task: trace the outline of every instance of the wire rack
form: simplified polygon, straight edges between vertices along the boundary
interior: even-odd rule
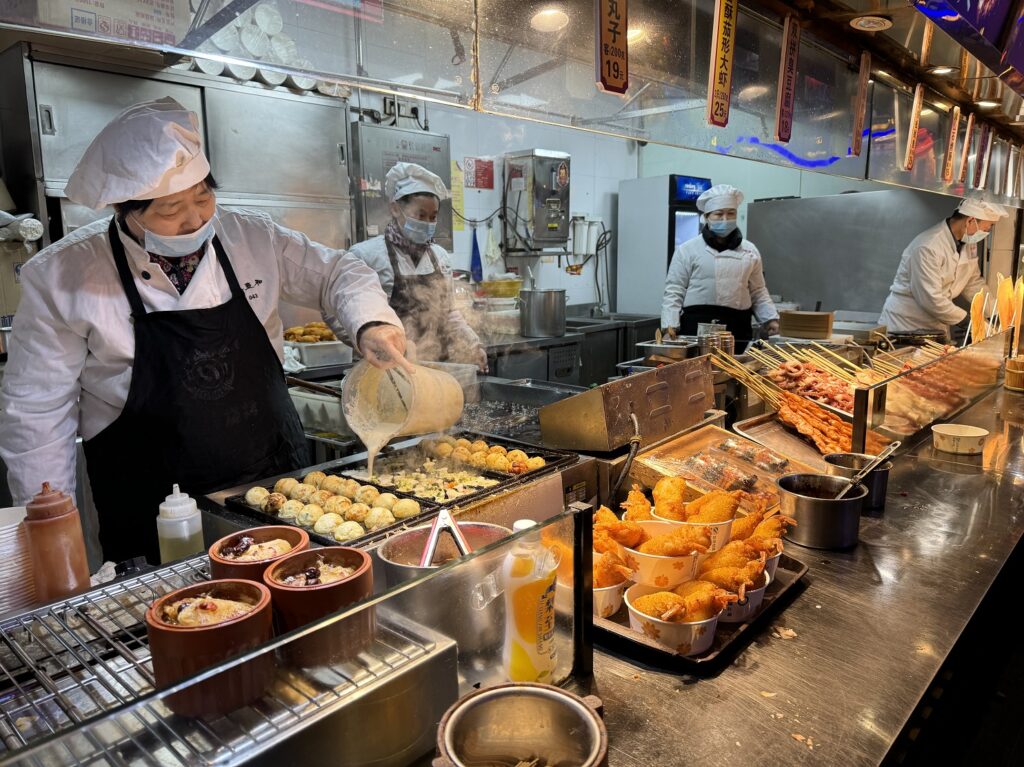
[[[163,594],[209,578],[206,557],[197,557],[0,622],[0,762],[73,765],[195,765],[239,763],[335,710],[358,693],[433,652],[435,643],[410,636],[411,632],[384,625],[379,619],[375,642],[353,662],[303,671],[279,666],[274,684],[262,700],[223,717],[196,719],[175,716],[158,698],[131,705],[155,689],[144,615],[149,604]]]

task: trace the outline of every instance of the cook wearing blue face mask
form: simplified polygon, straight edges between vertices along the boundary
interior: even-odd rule
[[[662,307],[662,329],[671,339],[678,334],[696,335],[700,324],[716,322],[726,327],[735,337],[738,353],[754,335],[753,320],[757,320],[763,334],[772,335],[778,333],[778,315],[766,287],[760,254],[754,244],[745,239],[738,225],[738,209],[743,200],[743,193],[731,185],[719,184],[703,192],[697,200],[697,208],[702,214],[702,227],[699,235],[679,246],[673,255],[667,275]]]
[[[401,162],[391,168],[385,177],[385,193],[389,200],[390,218],[382,234],[352,246],[351,252],[365,261],[377,272],[392,307],[402,320],[409,338],[414,341],[418,358],[424,360],[461,362],[475,364],[484,372],[487,368],[487,354],[479,338],[453,303],[452,272],[450,255],[434,241],[441,206],[449,197],[448,190],[440,177],[420,165]]]

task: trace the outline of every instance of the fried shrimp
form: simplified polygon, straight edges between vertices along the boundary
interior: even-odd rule
[[[680,526],[670,533],[652,537],[641,544],[637,550],[642,553],[659,556],[687,556],[694,553],[706,553],[711,544],[711,530],[706,527],[693,528]]]
[[[676,588],[674,593],[684,599],[686,622],[694,622],[707,620],[719,614],[726,606],[739,600],[739,597],[713,583],[702,580],[697,580],[685,583]]]
[[[652,594],[639,597],[633,601],[633,607],[638,611],[650,617],[669,622],[685,622],[686,603],[684,599],[673,592],[657,592]]]
[[[604,588],[620,584],[632,576],[632,571],[622,563],[618,557],[610,553],[605,553],[593,561],[593,588]]]
[[[765,519],[765,511],[755,512],[743,516],[737,517],[734,521],[731,530],[731,541],[744,540],[750,537],[759,524]]]
[[[652,492],[655,507],[661,517],[678,521],[686,521],[686,499],[689,489],[685,479],[681,477],[664,477],[657,482]]]
[[[739,498],[737,494],[718,491],[709,493],[699,500],[704,501],[697,509],[697,500],[686,507],[687,521],[691,522],[714,523],[725,522],[734,518],[739,507]]]
[[[762,555],[761,551],[746,541],[732,541],[719,550],[709,555],[701,564],[699,571],[702,572],[722,567],[744,567],[750,561],[759,559]]]
[[[740,600],[744,599],[746,589],[754,585],[764,572],[764,562],[758,560],[748,562],[744,567],[722,567],[709,570],[701,573],[701,579],[708,581],[738,595]]]
[[[750,537],[754,538],[771,539],[779,539],[785,532],[788,527],[792,526],[796,526],[796,520],[790,517],[779,514],[765,519],[755,528]]]
[[[628,495],[626,501],[620,505],[624,512],[623,519],[630,521],[644,521],[653,519],[651,512],[651,504],[646,497],[640,485],[634,484]]]

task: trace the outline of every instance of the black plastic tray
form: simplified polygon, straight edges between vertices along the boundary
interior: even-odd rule
[[[593,617],[595,643],[628,658],[650,666],[683,673],[713,674],[724,668],[749,641],[758,635],[769,617],[799,593],[799,583],[808,570],[807,565],[783,553],[779,561],[775,576],[767,589],[760,609],[748,622],[741,624],[718,624],[712,646],[703,654],[695,656],[681,655],[629,627],[628,611],[624,602],[618,612],[608,618]]]
[[[389,526],[368,532],[364,535],[345,543],[346,546],[357,546],[371,542],[383,535],[406,528],[420,525],[433,519],[441,507],[440,504],[370,482],[357,480],[360,484],[375,487],[382,493],[391,493],[399,498],[416,500],[420,505],[422,511],[416,516],[400,520]],[[244,494],[230,496],[225,499],[225,505],[235,511],[245,515],[265,525],[288,525],[301,528],[309,534],[310,540],[325,546],[341,545],[332,537],[316,533],[312,528],[297,524],[296,520],[284,519],[249,506],[245,501]],[[261,485],[273,493],[273,483],[255,482],[246,489]],[[295,478],[301,480],[307,471],[296,473]],[[335,469],[324,472],[328,474],[339,474]]]

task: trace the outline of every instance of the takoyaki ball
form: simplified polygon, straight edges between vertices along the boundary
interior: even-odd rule
[[[320,489],[330,492],[333,495],[342,495],[345,482],[345,480],[335,475],[331,475],[326,477],[320,486]]]
[[[340,515],[335,513],[325,513],[314,523],[314,532],[324,535],[328,535],[332,533],[334,529],[344,521]]]
[[[456,445],[457,440],[453,437],[449,435],[443,435],[438,438],[438,442],[447,444],[454,448]]]
[[[325,512],[338,515],[343,516],[348,508],[353,504],[352,500],[345,496],[339,495],[335,495],[330,498],[323,506]]]
[[[470,449],[471,453],[483,452],[487,452],[489,448],[488,444],[482,440],[477,440],[470,445]]]
[[[486,460],[486,465],[488,469],[501,472],[507,472],[509,468],[510,464],[506,456],[498,453],[490,453]]]
[[[325,512],[323,508],[316,504],[306,504],[297,516],[296,520],[300,525],[307,526],[315,525],[319,518],[323,516]]]
[[[537,456],[528,459],[527,464],[527,468],[531,471],[542,468],[546,465],[544,458]]]
[[[296,519],[299,513],[304,509],[305,505],[302,501],[293,499],[286,502],[282,507],[278,515],[281,519]]]
[[[364,535],[366,531],[359,523],[351,521],[344,521],[333,530],[333,535],[336,541],[341,542],[351,541]]]
[[[249,489],[245,494],[245,502],[251,507],[257,509],[262,509],[265,504],[270,493],[267,489],[261,486],[256,486]]]
[[[451,459],[461,463],[468,463],[472,455],[467,447],[457,447],[452,452]]]
[[[361,487],[360,483],[352,479],[345,479],[343,482],[343,488],[341,494],[351,499],[355,499],[356,494]]]
[[[510,462],[521,462],[525,463],[528,459],[527,455],[524,451],[520,450],[512,450],[507,453],[507,457]]]
[[[291,492],[294,487],[299,484],[298,480],[288,477],[290,478],[282,478],[275,483],[274,492],[280,493],[290,497]]]
[[[380,494],[379,490],[372,486],[367,485],[360,487],[353,499],[358,503],[365,504],[372,507]]]
[[[288,499],[284,494],[277,492],[269,494],[263,506],[263,511],[269,514],[278,515],[285,503],[287,503]]]
[[[289,495],[292,500],[299,500],[307,504],[313,495],[318,490],[312,485],[301,483],[294,486]]]
[[[420,505],[416,500],[410,499],[400,499],[394,505],[391,510],[393,515],[396,519],[406,519],[420,514]]]
[[[494,445],[488,448],[488,452],[491,454],[497,454],[504,455],[508,452],[507,449],[502,446],[498,445]]]
[[[472,444],[470,440],[463,438],[461,438],[456,440],[454,447],[459,448],[464,448],[470,450]]]
[[[371,510],[369,506],[363,503],[354,503],[345,511],[344,516],[345,520],[362,523],[364,521]]]
[[[321,489],[322,483],[326,478],[326,474],[321,471],[312,471],[307,473],[303,479],[303,483],[312,485],[318,489]]]
[[[444,459],[448,458],[451,456],[454,449],[452,445],[444,442],[439,442],[434,453],[437,458]]]
[[[324,507],[328,500],[335,496],[334,494],[328,491],[322,489],[315,492],[310,498],[309,503],[315,504]]]
[[[382,507],[375,507],[370,510],[365,519],[364,524],[368,531],[374,531],[389,526],[395,522],[395,518],[390,510]]]
[[[484,451],[479,451],[471,454],[468,464],[474,468],[483,469],[487,468],[487,461],[489,454]]]
[[[398,497],[391,493],[382,493],[377,498],[373,506],[392,509],[397,501],[399,500]]]

